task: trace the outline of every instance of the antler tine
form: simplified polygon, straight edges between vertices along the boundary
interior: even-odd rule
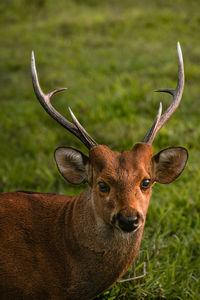
[[[40,103],[49,115],[53,118],[66,129],[69,131],[81,140],[89,150],[93,147],[98,145],[80,124],[76,118],[77,121],[75,125],[69,121],[65,118],[58,112],[55,109],[51,104],[50,100],[53,95],[58,92],[66,90],[66,88],[62,88],[56,89],[52,91],[45,95],[41,88],[39,82],[35,63],[34,52],[32,51],[31,63],[31,67],[32,79],[34,89],[36,96]],[[79,124],[79,126],[76,125]]]
[[[76,126],[79,130],[81,133],[89,143],[91,146],[92,147],[97,146],[97,144],[91,137],[83,127],[77,119],[72,111],[70,107],[68,107],[68,109],[73,120]]]
[[[155,120],[152,126],[145,136],[143,140],[143,142],[151,144],[155,138],[158,132],[171,116],[179,106],[182,97],[184,86],[184,69],[183,58],[181,48],[179,42],[177,43],[178,61],[178,80],[176,89],[161,89],[154,91],[157,92],[163,92],[171,94],[173,97],[172,103],[170,105],[163,115],[160,116],[160,118],[156,117],[157,123]]]
[[[162,104],[160,101],[160,104],[157,116],[156,117],[152,126],[147,133],[144,138],[142,142],[147,143],[148,143],[148,142],[150,138],[153,134],[158,125],[159,122],[161,117],[162,111]]]

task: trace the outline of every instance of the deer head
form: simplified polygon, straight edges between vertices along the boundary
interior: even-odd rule
[[[32,52],[31,66],[33,85],[36,95],[39,101],[48,114],[82,141],[89,150],[89,155],[87,156],[75,149],[68,147],[61,147],[55,150],[55,159],[59,170],[65,179],[74,184],[88,183],[90,187],[90,194],[96,217],[99,221],[109,226],[113,229],[117,229],[123,233],[134,232],[144,225],[145,220],[151,194],[152,186],[155,182],[166,184],[171,182],[177,178],[183,170],[187,161],[188,156],[187,149],[180,147],[173,147],[165,149],[154,155],[152,144],[158,132],[178,107],[182,96],[184,85],[184,73],[182,53],[178,42],[178,82],[175,90],[169,89],[158,90],[157,92],[165,92],[170,93],[173,97],[172,103],[162,115],[162,104],[160,103],[159,110],[155,120],[142,141],[134,146],[132,150],[128,151],[116,152],[111,151],[107,146],[100,145],[89,135],[76,118],[70,108],[69,109],[73,123],[68,120],[55,110],[50,101],[51,97],[56,93],[65,89],[57,89],[45,95],[40,87],[36,70],[34,55]]]

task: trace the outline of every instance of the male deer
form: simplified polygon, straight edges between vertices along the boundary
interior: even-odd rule
[[[131,151],[114,152],[104,145],[98,145],[80,124],[70,109],[69,110],[74,123],[67,120],[54,109],[50,102],[51,96],[64,89],[57,89],[45,95],[40,87],[33,54],[31,64],[33,84],[36,96],[48,114],[81,140],[89,150],[89,157],[79,151],[69,147],[62,147],[55,150],[55,159],[59,170],[66,180],[74,184],[88,182],[89,188],[78,196],[69,196],[19,191],[1,194],[0,199],[0,299],[69,299],[78,300],[91,299],[108,288],[123,275],[136,256],[140,245],[153,184],[154,182],[169,183],[176,179],[184,169],[188,157],[187,150],[181,147],[173,147],[165,149],[153,156],[152,143],[157,133],[174,112],[180,103],[184,86],[184,72],[182,55],[180,46],[178,43],[178,83],[175,90],[165,89],[157,91],[170,93],[173,97],[172,103],[163,115],[161,103],[156,119],[141,143],[136,143]]]

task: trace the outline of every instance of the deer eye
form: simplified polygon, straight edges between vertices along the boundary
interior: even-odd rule
[[[99,188],[100,191],[105,193],[109,193],[110,189],[110,187],[104,182],[98,182]]]
[[[141,183],[140,188],[143,190],[148,189],[150,185],[150,179],[144,179]]]

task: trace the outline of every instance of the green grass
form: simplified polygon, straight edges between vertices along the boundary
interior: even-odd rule
[[[87,153],[83,145],[47,115],[36,100],[32,88],[30,72],[30,61],[31,49],[35,51],[36,62],[42,87],[45,91],[64,86],[68,87],[67,91],[55,96],[55,106],[64,116],[69,116],[67,106],[71,107],[81,122],[98,143],[106,144],[114,150],[130,149],[134,143],[141,141],[154,119],[161,99],[165,108],[170,104],[171,96],[152,93],[154,89],[176,86],[177,74],[177,63],[176,42],[180,41],[184,55],[186,79],[184,95],[180,108],[160,132],[154,143],[155,152],[170,146],[186,146],[190,155],[188,165],[180,178],[170,185],[155,185],[150,205],[141,249],[136,262],[136,276],[141,275],[143,263],[146,263],[147,275],[139,280],[116,284],[99,299],[198,299],[200,295],[200,184],[200,44],[199,40],[200,22],[198,1],[190,0],[165,1],[159,0],[145,1],[124,0],[98,1],[92,0],[56,1],[1,0],[0,5],[0,92],[0,158],[0,192],[21,189],[69,194],[78,194],[85,186],[75,188],[63,180],[58,173],[53,157],[54,148],[63,145],[73,146]]]

